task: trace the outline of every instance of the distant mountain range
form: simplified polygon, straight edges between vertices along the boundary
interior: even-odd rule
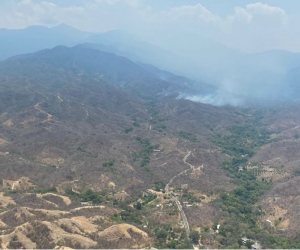
[[[286,101],[297,99],[299,95],[295,95],[294,89],[298,90],[298,75],[294,73],[300,65],[300,54],[284,51],[271,51],[255,54],[243,54],[214,42],[210,42],[204,39],[198,43],[182,44],[188,46],[180,50],[175,50],[169,51],[141,40],[123,31],[111,31],[99,34],[81,31],[63,24],[52,28],[34,26],[21,30],[14,30],[0,29],[0,61],[13,56],[34,52],[59,46],[78,46],[78,48],[87,48],[104,52],[112,53],[118,56],[127,58],[134,63],[149,72],[151,67],[158,69],[160,73],[152,71],[152,75],[156,75],[161,81],[165,81],[165,71],[195,79],[192,84],[184,78],[179,81],[184,98],[220,105],[225,104],[243,104],[248,103]],[[167,93],[166,89],[170,90],[170,86],[165,85],[163,89]],[[201,91],[194,91],[196,85]],[[207,88],[208,84],[216,86]],[[185,82],[189,82],[189,87],[186,86]],[[193,85],[193,91],[188,90]],[[145,65],[150,65],[146,70]],[[132,84],[132,88],[137,87]]]
[[[1,60],[17,55],[35,52],[43,49],[50,48],[54,47],[58,45],[66,45],[71,46],[76,44],[80,41],[82,41],[86,39],[92,35],[91,33],[83,32],[66,25],[60,25],[55,27],[51,28],[40,26],[32,26],[25,29],[17,30],[0,29],[0,60]]]
[[[79,45],[74,47],[58,46],[52,49],[43,50],[35,53],[12,57],[0,63],[5,68],[2,73],[11,71],[15,74],[16,69],[19,65],[43,64],[62,69],[82,77],[86,75],[95,79],[102,80],[113,83],[119,87],[138,95],[138,96],[150,98],[157,95],[161,95],[178,94],[182,92],[196,92],[204,94],[211,93],[215,91],[214,87],[210,85],[202,83],[161,70],[153,66],[144,64],[137,64],[124,57],[98,50]]]

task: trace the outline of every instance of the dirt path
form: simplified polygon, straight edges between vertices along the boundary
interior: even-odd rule
[[[39,111],[39,112],[44,114],[47,115],[47,119],[42,122],[43,123],[48,122],[52,120],[52,115],[42,110],[40,107],[41,102],[40,102],[34,105],[34,107],[35,109]]]
[[[61,94],[57,94],[57,97],[60,102],[63,102],[63,100],[60,95]]]
[[[186,162],[187,158],[191,155],[191,151],[188,151],[188,154],[184,157],[183,162],[189,166],[191,170],[195,170],[195,167],[192,165]]]
[[[96,208],[103,209],[106,207],[104,206],[95,206],[92,205],[88,206],[84,206],[75,208],[70,210],[71,213],[85,209],[95,209]]]

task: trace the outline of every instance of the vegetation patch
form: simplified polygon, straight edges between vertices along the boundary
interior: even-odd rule
[[[150,194],[146,196],[145,194],[141,199],[142,199],[142,204],[145,205],[149,203],[157,198],[157,195],[155,194]]]
[[[73,189],[66,189],[65,191],[66,195],[70,197],[72,199],[79,199],[83,202],[91,202],[94,204],[99,204],[105,201],[106,197],[104,193],[100,192],[96,192],[90,189],[89,189],[82,193],[76,193],[71,190]]]
[[[128,134],[129,133],[133,131],[133,128],[131,126],[130,128],[126,128],[124,131],[124,133]]]
[[[193,133],[182,131],[181,131],[177,133],[178,136],[184,139],[188,140],[192,142],[197,142],[197,138],[196,137]]]
[[[145,167],[150,161],[151,155],[152,155],[154,150],[159,148],[159,145],[153,145],[151,144],[149,139],[147,138],[143,139],[140,137],[136,137],[136,141],[138,142],[141,147],[141,150],[132,154],[133,158],[133,160],[139,162],[141,167]]]
[[[162,227],[155,230],[155,235],[157,240],[156,245],[157,248],[162,249],[191,249],[193,248],[188,239],[185,232],[180,229],[178,231],[178,228],[174,228],[170,225],[167,224]]]
[[[154,183],[154,190],[158,192],[162,190],[164,190],[164,189],[166,185],[165,183],[161,181],[158,181]]]
[[[102,164],[102,166],[104,169],[109,171],[113,173],[115,172],[115,169],[113,168],[115,163],[115,159],[110,159],[106,161]]]
[[[248,239],[259,241],[265,248],[300,248],[300,243],[291,239],[275,236],[260,228],[257,223],[259,218],[263,213],[262,208],[254,205],[262,195],[271,187],[272,183],[265,180],[261,181],[257,180],[256,175],[254,171],[247,171],[246,167],[249,159],[261,146],[270,142],[270,133],[266,130],[264,125],[260,121],[259,116],[255,115],[243,125],[235,126],[229,128],[230,135],[221,136],[217,135],[212,141],[221,148],[223,152],[231,156],[232,159],[222,162],[222,168],[226,170],[228,174],[232,179],[233,183],[237,185],[236,189],[229,193],[221,193],[219,198],[212,202],[216,207],[222,210],[223,214],[223,221],[216,239],[221,245],[221,248],[240,248],[243,244],[241,240],[245,235]],[[250,243],[246,244],[251,247]]]
[[[146,103],[146,105],[148,112],[151,116],[150,124],[151,124],[152,129],[157,131],[159,132],[163,132],[165,129],[166,131],[166,125],[164,124],[165,118],[161,117],[158,111],[156,105],[158,104],[154,101],[150,101]]]

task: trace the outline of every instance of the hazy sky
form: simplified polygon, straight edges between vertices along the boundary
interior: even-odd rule
[[[219,42],[232,48],[247,52],[254,52],[272,49],[284,49],[294,51],[300,51],[300,0],[267,0],[259,2],[248,0],[147,0],[18,0],[0,0],[0,28],[24,28],[31,25],[40,25],[53,26],[63,22],[79,29],[96,32],[102,32],[115,29],[126,29],[164,47],[169,43],[183,37],[188,40],[207,39]]]

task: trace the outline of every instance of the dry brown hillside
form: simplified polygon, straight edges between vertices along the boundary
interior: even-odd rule
[[[232,247],[244,247],[241,238],[245,235],[256,239],[267,233],[253,230],[255,225],[277,235],[298,238],[298,192],[300,125],[298,108],[288,107],[283,109],[259,108],[216,107],[186,100],[177,100],[175,95],[165,96],[160,95],[163,91],[177,88],[176,83],[165,82],[124,58],[83,49],[59,47],[34,54],[16,57],[0,63],[0,174],[1,178],[0,199],[0,212],[1,248],[141,248],[146,247],[169,248],[191,248],[191,242],[187,235],[201,233],[201,240],[193,244],[203,248]],[[259,185],[264,185],[267,191],[259,197],[253,190]],[[248,181],[241,182],[244,173]],[[251,171],[257,175],[247,176]]]

